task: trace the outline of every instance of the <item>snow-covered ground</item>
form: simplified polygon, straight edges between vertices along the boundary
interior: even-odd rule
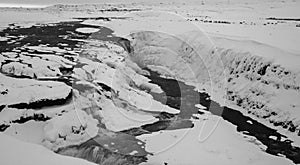
[[[265,15],[254,15],[251,20],[252,24],[241,24],[232,18],[237,23],[226,25],[219,25],[212,23],[212,29],[216,29],[217,33],[209,31],[209,25],[197,22],[185,23],[185,17],[180,16],[169,13],[148,11],[150,12],[135,13],[127,16],[132,16],[133,20],[122,20],[113,22],[108,25],[114,29],[116,34],[124,36],[132,40],[134,52],[131,58],[141,66],[154,65],[167,68],[160,73],[165,74],[165,70],[170,70],[167,76],[172,76],[181,79],[194,85],[200,90],[204,90],[211,94],[214,100],[217,100],[221,104],[233,107],[241,107],[241,111],[252,116],[269,125],[280,126],[296,134],[299,134],[299,107],[297,102],[300,98],[299,92],[300,76],[300,53],[297,49],[296,44],[300,43],[299,38],[299,29],[295,26],[295,22],[278,25],[271,24],[272,30],[261,23],[267,20],[262,20]],[[235,31],[236,28],[253,29],[251,33]],[[262,33],[267,30],[269,35],[260,39],[257,34]],[[297,13],[296,8],[289,6],[290,11]],[[233,31],[223,31],[228,28]],[[277,34],[285,36],[278,38]],[[210,32],[207,35],[205,28]],[[256,9],[254,4],[252,12]],[[297,137],[294,141],[300,141]],[[277,130],[282,128],[275,127]],[[215,13],[214,17],[218,18]],[[215,26],[219,26],[217,30]],[[293,31],[292,35],[289,31]],[[247,21],[251,21],[244,18]]]
[[[223,164],[227,165],[238,164],[263,164],[261,165],[270,164],[294,164],[291,162],[287,161],[283,158],[272,156],[262,152],[257,152],[261,148],[251,143],[257,143],[255,139],[248,139],[250,143],[245,143],[246,139],[241,136],[237,135],[231,124],[219,119],[219,117],[211,115],[203,116],[199,115],[200,119],[194,121],[195,127],[192,129],[187,129],[168,131],[162,131],[148,135],[140,135],[138,138],[146,142],[146,150],[155,154],[149,157],[149,161],[144,164],[159,164],[163,163],[172,164],[191,164],[195,165],[200,163],[203,164]],[[215,122],[220,122],[216,129],[211,129],[215,126]]]
[[[83,67],[74,69],[74,76],[83,81],[79,83],[85,82],[88,85],[95,86],[102,84],[112,89],[106,92],[111,92],[109,100],[101,95],[99,96],[95,94],[91,96],[93,100],[96,100],[96,104],[103,109],[100,113],[100,115],[103,119],[103,121],[108,129],[114,131],[120,131],[140,126],[146,124],[153,123],[158,120],[146,112],[167,112],[173,114],[179,113],[179,111],[162,104],[160,102],[153,100],[152,96],[146,92],[139,89],[142,87],[151,91],[155,91],[161,89],[157,86],[149,83],[149,79],[139,74],[137,74],[135,70],[131,68],[131,63],[126,60],[127,53],[124,49],[109,42],[102,42],[95,40],[90,40],[85,44],[78,60],[79,64],[85,64]],[[104,90],[100,86],[100,90]]]
[[[0,122],[6,130],[1,136],[0,142],[3,146],[0,155],[9,158],[16,154],[27,158],[1,159],[0,164],[32,164],[31,160],[39,164],[55,163],[60,164],[89,164],[85,161],[57,155],[39,145],[43,145],[51,150],[81,144],[101,133],[100,124],[108,132],[124,131],[157,122],[158,118],[153,114],[161,112],[177,115],[179,111],[154,100],[147,91],[162,93],[160,87],[151,83],[149,79],[142,75],[146,73],[138,67],[146,66],[159,72],[165,76],[179,79],[195,86],[200,91],[208,92],[212,99],[223,105],[233,107],[265,124],[278,130],[292,139],[298,147],[300,143],[300,103],[300,50],[298,46],[300,42],[299,21],[285,19],[296,19],[300,17],[298,1],[251,1],[241,0],[219,1],[215,0],[207,2],[203,1],[177,2],[163,1],[159,3],[141,2],[109,5],[58,5],[40,9],[0,8],[0,28],[3,29],[12,23],[29,27],[34,24],[63,21],[83,17],[103,17],[98,19],[88,19],[81,24],[86,25],[102,25],[113,29],[115,35],[130,39],[133,50],[129,55],[121,46],[111,42],[95,40],[101,29],[82,26],[74,31],[80,34],[92,34],[91,38],[82,40],[81,52],[77,52],[47,45],[29,46],[25,45],[21,49],[31,53],[26,53],[17,51],[1,53],[0,96]],[[193,128],[176,130],[167,130],[136,137],[146,143],[146,150],[155,154],[147,156],[149,160],[146,164],[200,164],[261,164],[293,164],[289,159],[272,156],[264,152],[264,146],[255,139],[237,133],[235,127],[220,118],[209,113],[198,115]],[[8,106],[22,103],[28,105],[38,102],[44,102],[60,99],[65,100],[72,94],[71,101],[58,106],[48,105],[31,109]],[[49,81],[68,75],[75,80],[72,87],[61,82]],[[0,42],[10,42],[11,36],[0,37]],[[209,137],[199,142],[199,135]],[[73,71],[69,73],[62,72],[61,68]],[[199,104],[195,106],[203,111],[204,107]],[[139,154],[134,149],[129,155]],[[13,136],[20,140],[8,137],[7,135]],[[48,81],[39,81],[46,78]],[[17,79],[23,76],[27,78]],[[282,18],[277,20],[271,18]]]
[[[89,162],[85,160],[63,156],[56,154],[40,145],[24,142],[21,141],[9,136],[2,133],[0,135],[0,142],[1,146],[2,146],[0,151],[1,155],[1,164],[13,165],[18,164],[26,165],[39,164],[47,165],[48,164],[64,164],[77,165],[75,164],[82,165],[93,165],[94,163]]]
[[[48,100],[49,102],[54,101],[58,99],[65,99],[69,96],[72,91],[72,89],[63,83],[52,81],[39,81],[28,79],[23,80],[15,78],[8,77],[2,74],[0,74],[0,80],[1,78],[0,87],[0,93],[1,91],[0,100],[0,105],[11,106],[19,104],[28,104],[28,106],[31,104]]]

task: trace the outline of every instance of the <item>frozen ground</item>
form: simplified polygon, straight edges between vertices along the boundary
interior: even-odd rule
[[[132,137],[129,130],[153,124],[161,120],[164,116],[157,116],[158,112],[176,116],[180,111],[155,101],[148,92],[162,93],[162,89],[140,73],[146,74],[138,66],[148,66],[166,76],[183,80],[210,94],[212,99],[224,105],[238,109],[245,114],[279,131],[293,140],[295,145],[299,147],[300,111],[299,99],[300,75],[300,63],[299,5],[299,1],[231,1],[192,1],[188,3],[184,1],[152,3],[140,2],[109,5],[58,5],[41,9],[0,8],[0,28],[4,30],[8,25],[12,29],[21,26],[31,27],[29,33],[2,36],[0,40],[1,44],[0,110],[1,134],[1,144],[9,146],[12,150],[0,151],[8,158],[16,151],[30,159],[37,150],[41,153],[41,164],[55,161],[74,164],[73,161],[79,164],[89,163],[78,159],[64,157],[52,153],[38,145],[43,145],[49,149],[56,151],[62,147],[61,154],[78,157],[99,163],[98,157],[104,152],[137,163],[138,156],[145,156],[146,151],[155,154],[146,156],[150,160],[144,164],[197,164],[201,161],[205,164],[292,164],[291,160],[267,154],[264,150],[264,146],[255,139],[236,132],[234,126],[212,114],[198,115],[192,120],[195,127],[176,130],[166,130]],[[31,26],[37,23],[51,23],[73,19],[86,20],[80,25],[54,25],[68,30],[54,31],[49,27],[37,32],[46,36],[57,35],[55,40],[29,35],[35,31]],[[123,43],[116,45],[109,41],[100,41],[96,39],[107,34],[100,24],[113,29],[115,35],[129,38],[134,51],[129,55],[124,49]],[[26,160],[14,158],[0,160],[5,164],[29,164],[31,159]],[[90,147],[92,137],[100,139],[95,147]],[[205,141],[198,141],[199,132],[202,136],[211,135]],[[22,42],[24,38],[30,38],[31,45]],[[190,154],[182,154],[185,147]],[[109,40],[113,35],[109,34],[104,38]],[[14,34],[13,29],[6,34]],[[126,136],[119,131],[127,131]],[[7,137],[12,135],[19,140]],[[194,105],[201,109],[202,105]],[[42,102],[43,106],[37,106]]]

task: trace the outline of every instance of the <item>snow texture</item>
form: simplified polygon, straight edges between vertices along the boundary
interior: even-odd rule
[[[105,124],[106,128],[112,131],[120,131],[142,126],[142,125],[154,123],[158,120],[150,112],[166,112],[175,114],[180,112],[177,110],[169,107],[153,99],[151,95],[140,89],[146,89],[157,92],[161,92],[161,89],[156,85],[149,83],[149,79],[137,73],[136,66],[129,61],[127,52],[121,47],[109,42],[99,41],[90,39],[83,47],[83,51],[78,59],[78,63],[85,64],[82,68],[75,68],[73,76],[81,80],[81,83],[92,86],[101,91],[102,95],[95,94],[86,96],[102,109],[96,113],[102,117],[101,122]],[[89,101],[81,100],[82,104]]]
[[[52,101],[59,99],[65,99],[69,96],[72,91],[72,89],[68,86],[63,83],[59,82],[51,81],[40,81],[29,79],[20,79],[8,77],[2,74],[0,74],[0,80],[1,78],[0,87],[0,105],[8,105],[25,104],[29,104],[43,101],[47,100]]]
[[[279,126],[296,134],[300,134],[300,108],[297,100],[300,100],[300,69],[298,64],[300,60],[300,56],[296,54],[254,41],[228,38],[224,36],[210,36],[210,37],[193,25],[181,23],[182,18],[172,14],[161,13],[157,12],[142,12],[133,15],[134,20],[138,20],[135,24],[131,24],[125,29],[117,25],[123,25],[127,27],[129,21],[119,21],[113,22],[109,25],[117,32],[114,33],[126,36],[131,40],[134,51],[131,55],[131,59],[141,67],[150,66],[157,66],[161,68],[166,68],[161,73],[168,77],[174,77],[196,86],[199,91],[207,91],[212,97],[212,99],[217,101],[223,105],[240,107],[242,112],[274,127]],[[171,23],[178,28],[170,29]],[[145,18],[152,20],[145,24]],[[154,18],[160,18],[160,22]],[[161,20],[173,20],[163,22]]]
[[[149,161],[145,164],[159,164],[163,163],[174,164],[183,164],[198,165],[200,161],[203,164],[213,164],[238,165],[243,164],[247,165],[253,164],[257,165],[259,164],[263,165],[268,164],[293,164],[292,162],[283,158],[273,156],[263,152],[259,152],[259,147],[249,143],[245,143],[245,138],[236,133],[231,124],[226,122],[218,117],[213,115],[204,116],[199,114],[200,119],[194,121],[195,127],[191,129],[186,129],[167,131],[162,131],[148,135],[142,135],[137,137],[146,143],[146,150],[154,153],[154,156],[149,156]],[[251,142],[260,144],[254,139],[248,139]],[[189,151],[185,154],[182,154],[184,151]],[[217,121],[219,126],[214,125]]]
[[[87,113],[81,110],[73,110],[68,112],[61,116],[58,116],[48,121],[44,127],[44,134],[45,138],[43,141],[43,145],[54,150],[58,149],[60,147],[64,147],[70,145],[81,144],[81,143],[90,139],[96,136],[99,128],[97,127],[98,121],[91,116],[92,115],[87,115]]]
[[[0,148],[1,158],[1,164],[12,165],[18,164],[23,165],[30,165],[34,164],[47,165],[59,164],[72,165],[91,165],[95,164],[81,159],[64,156],[58,155],[42,146],[35,144],[23,142],[18,140],[14,138],[1,133],[0,136],[1,150]],[[14,155],[18,158],[12,158],[12,155]]]

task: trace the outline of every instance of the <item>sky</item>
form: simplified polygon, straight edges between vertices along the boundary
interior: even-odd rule
[[[58,4],[88,4],[92,3],[92,4],[111,3],[124,3],[143,2],[177,2],[181,3],[179,2],[196,1],[229,1],[227,0],[0,0],[0,6],[11,7],[15,7],[24,6],[28,7],[29,6],[46,6]]]
[[[249,0],[0,0],[0,7],[43,7],[58,4],[92,4],[111,3],[125,3],[144,2],[164,2],[162,3],[171,2],[183,3],[190,2],[200,2],[204,1],[206,3],[213,3],[220,2],[224,3],[231,2],[240,2],[238,3],[245,1],[245,2],[249,2]],[[263,0],[266,1],[272,1],[272,0]],[[273,1],[277,1],[278,0],[274,0]]]
[[[99,3],[122,2],[126,2],[126,0],[0,0],[0,6],[5,7],[20,7],[18,6],[28,7],[33,6],[31,7],[47,6],[57,4],[87,4],[92,3],[96,4]],[[139,1],[137,0],[132,0],[134,1]],[[133,1],[131,0],[130,0],[131,3]]]

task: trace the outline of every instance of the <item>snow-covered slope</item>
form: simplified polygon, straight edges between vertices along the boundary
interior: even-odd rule
[[[211,115],[205,115],[203,116],[199,115],[200,120],[194,120],[195,127],[191,129],[186,129],[167,131],[162,131],[148,135],[139,136],[138,138],[146,142],[146,149],[154,153],[154,155],[149,157],[149,161],[144,165],[151,164],[159,164],[163,162],[169,164],[188,164],[192,165],[203,164],[207,165],[211,164],[238,165],[243,164],[247,165],[254,164],[252,165],[279,164],[293,164],[293,163],[282,158],[269,155],[263,152],[259,152],[259,147],[251,144],[252,143],[245,143],[246,137],[242,137],[235,133],[234,129],[232,129],[232,125],[220,119],[219,117]],[[249,138],[248,141],[260,145],[254,138]],[[213,127],[215,127],[215,122],[219,122],[218,127],[211,132]],[[184,150],[187,153],[182,154]]]
[[[135,61],[141,66],[154,65],[164,66],[171,70],[173,75],[178,78],[194,84],[200,89],[204,89],[207,91],[221,103],[225,99],[230,100],[226,103],[232,103],[241,107],[247,112],[259,118],[263,121],[266,120],[272,123],[276,126],[280,126],[298,134],[300,129],[300,114],[298,100],[300,100],[300,70],[296,64],[300,61],[300,57],[274,48],[271,49],[266,45],[255,43],[239,41],[235,41],[217,38],[211,38],[217,44],[213,46],[196,32],[179,35],[180,39],[160,33],[152,32],[140,32],[132,34],[134,51],[131,57]],[[228,44],[235,45],[230,47]]]
[[[1,156],[1,164],[10,165],[17,165],[15,164],[24,165],[30,165],[34,164],[45,165],[61,164],[70,165],[91,165],[95,164],[81,159],[64,156],[59,155],[54,153],[46,148],[42,146],[35,144],[23,142],[11,137],[6,135],[2,133],[0,133],[0,142],[1,146],[2,146],[0,150]],[[13,155],[17,158],[12,157]]]
[[[146,66],[159,72],[163,75],[183,80],[210,94],[212,99],[224,105],[234,107],[266,124],[282,127],[297,136],[300,128],[299,109],[299,55],[273,46],[297,51],[292,41],[298,42],[295,31],[296,22],[284,24],[278,28],[269,22],[271,27],[265,28],[254,26],[265,23],[264,17],[273,16],[275,11],[282,11],[276,3],[272,4],[270,16],[264,9],[268,4],[264,2],[261,9],[259,3],[253,1],[249,7],[248,2],[233,1],[236,6],[223,8],[223,3],[207,6],[200,2],[195,5],[187,5],[183,3],[142,3],[116,6],[88,5],[77,6],[59,5],[42,10],[27,11],[22,9],[4,9],[10,15],[28,14],[22,20],[32,16],[52,15],[56,22],[57,16],[61,19],[80,16],[101,17],[84,21],[84,25],[103,25],[113,28],[117,36],[124,36],[131,40],[133,50],[129,56],[123,48],[111,42],[103,42],[92,38],[104,34],[96,27],[81,27],[59,38],[66,38],[73,34],[94,34],[87,40],[80,40],[82,45],[80,53],[59,48],[62,44],[66,47],[72,46],[62,42],[56,46],[43,45],[25,46],[0,54],[1,70],[5,75],[0,76],[0,104],[6,105],[44,101],[71,98],[73,102],[58,106],[29,109],[0,106],[0,123],[6,134],[28,142],[41,144],[53,150],[73,146],[63,154],[75,156],[86,155],[98,160],[98,153],[109,148],[118,155],[117,146],[127,151],[137,146],[141,149],[120,154],[145,155],[144,146],[132,136],[127,142],[122,136],[112,143],[105,136],[117,136],[116,132],[132,129],[157,122],[158,118],[154,114],[166,112],[176,116],[179,111],[154,100],[148,91],[160,93],[161,89],[157,85],[151,84],[149,79],[140,74],[147,74],[132,61],[136,62],[141,68]],[[260,150],[264,147],[256,140],[237,134],[233,126],[215,116],[197,116],[198,120],[193,120],[195,127],[191,129],[166,131],[138,137],[146,142],[146,151],[155,152],[154,156],[148,156],[150,164],[166,163],[177,164],[196,164],[200,162],[212,164],[267,164],[290,164],[289,160],[268,155]],[[197,143],[198,130],[207,119],[208,132],[218,121],[222,122],[206,142]],[[127,18],[126,13],[150,8],[182,14],[175,17],[157,12],[137,12]],[[78,150],[77,146],[98,135],[105,140],[94,148],[89,144]],[[171,142],[187,132],[187,134],[168,150],[158,154],[160,147],[169,148],[159,142]],[[203,22],[206,30],[216,33],[227,33],[225,34],[214,34],[210,33],[209,37],[195,26],[194,22]],[[20,36],[15,40],[9,36],[0,38],[0,42],[18,43],[27,36]],[[69,87],[63,83],[51,81],[42,82],[37,80],[46,79],[56,80],[60,78],[70,78]],[[293,29],[288,36],[284,36],[281,41],[270,41],[289,29]],[[11,160],[2,159],[3,164],[27,163],[21,159]],[[20,143],[1,134],[1,139],[9,145]],[[235,37],[231,34],[253,32],[255,37]],[[30,154],[22,149],[16,148],[18,155]],[[3,152],[7,158],[15,154],[15,151]],[[252,8],[264,10],[262,16],[253,11]],[[252,20],[248,13],[255,13],[255,18],[263,20]],[[282,45],[286,39],[290,39],[290,34],[295,34],[286,45]],[[52,163],[49,157],[42,155],[40,158]],[[191,150],[191,154],[184,157],[182,152]],[[33,80],[11,78],[6,76],[35,79]],[[5,17],[4,24],[8,24],[10,17]],[[267,43],[257,42],[253,40],[268,41]],[[85,154],[90,150],[94,154]],[[34,155],[25,155],[30,159]],[[122,17],[105,17],[113,15]],[[80,159],[77,163],[84,164]],[[257,144],[252,145],[247,140]],[[38,94],[35,90],[43,91]],[[104,21],[115,20],[109,23]]]
[[[39,108],[45,106],[49,106],[57,104],[66,102],[68,98],[72,95],[72,89],[68,86],[62,82],[48,81],[40,81],[29,79],[20,79],[8,77],[0,73],[0,80],[1,78],[0,87],[0,106],[22,107],[25,108]]]
[[[300,134],[300,116],[298,100],[300,100],[300,69],[298,64],[300,61],[299,55],[262,43],[249,40],[235,39],[213,35],[209,37],[194,25],[182,23],[182,18],[169,13],[147,12],[132,15],[136,23],[123,30],[123,24],[128,25],[126,21],[120,21],[114,22],[108,25],[116,30],[116,34],[120,34],[124,36],[129,35],[132,45],[134,51],[131,54],[131,59],[136,62],[142,67],[149,66],[160,66],[155,68],[165,74],[168,72],[166,76],[172,76],[185,81],[196,86],[198,90],[205,90],[216,100],[223,105],[240,107],[242,112],[257,118],[263,122],[279,126],[296,134]],[[176,30],[170,28],[171,24],[178,27]],[[152,21],[148,23],[142,22],[146,18]],[[165,22],[159,22],[157,18],[167,21]]]
[[[62,56],[54,55],[54,53],[61,54],[65,53],[66,51],[56,47],[36,46],[30,46],[21,48],[29,52],[36,52],[44,55],[24,53],[6,52],[2,53],[0,57],[0,61],[2,65],[1,69],[2,73],[9,74],[16,76],[25,76],[34,78],[57,77],[63,75],[61,68],[67,69],[71,69],[75,63],[67,59]]]
[[[132,63],[127,59],[128,54],[123,48],[110,42],[103,42],[98,40],[90,39],[85,44],[78,60],[78,63],[85,66],[79,68],[75,68],[73,76],[80,80],[73,85],[79,84],[95,88],[102,93],[90,95],[86,96],[91,100],[86,100],[83,98],[79,98],[75,103],[76,107],[81,107],[86,108],[91,105],[81,105],[76,102],[81,102],[84,104],[91,102],[99,106],[103,110],[96,112],[102,117],[102,121],[105,125],[107,129],[114,131],[120,131],[140,126],[146,124],[154,123],[158,120],[149,112],[166,112],[174,114],[179,113],[179,111],[162,104],[159,102],[154,100],[150,94],[140,89],[143,89],[160,92],[161,89],[156,85],[149,83],[149,79],[139,74],[135,71]]]
[[[217,47],[217,53],[219,53],[224,60],[222,60],[227,70],[227,84],[226,88],[227,94],[227,99],[232,103],[241,107],[249,113],[263,120],[266,120],[272,123],[276,126],[280,126],[290,131],[300,135],[300,107],[299,103],[300,97],[300,69],[299,67],[300,57],[285,51],[259,43],[244,41],[234,41],[217,38],[212,38]],[[232,48],[226,44],[236,45]],[[247,49],[245,48],[247,44]]]

